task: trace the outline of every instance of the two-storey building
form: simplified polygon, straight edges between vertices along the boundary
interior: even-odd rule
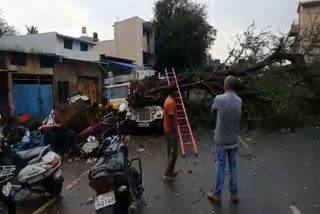
[[[289,36],[295,38],[297,42],[296,43],[293,48],[293,52],[305,54],[304,51],[306,51],[304,47],[308,47],[310,45],[311,35],[319,32],[312,32],[318,29],[317,28],[317,27],[320,23],[320,0],[314,0],[310,1],[301,1],[299,2],[297,11],[298,15],[298,19],[293,22],[291,26],[291,28],[289,32]],[[312,59],[307,53],[306,57],[306,61],[311,61]],[[318,50],[312,50],[319,55]]]
[[[135,63],[141,67],[145,67],[154,66],[155,60],[155,37],[154,26],[149,22],[144,21],[144,20],[138,17],[133,17],[131,18],[115,22],[113,26],[114,28],[114,39],[112,40],[99,41],[95,47],[95,50],[101,54],[108,56],[122,58],[130,60],[135,61]]]
[[[0,38],[0,113],[4,113],[13,112],[17,114],[24,112],[29,113],[34,116],[45,116],[56,106],[62,105],[67,102],[67,98],[79,93],[87,95],[95,102],[101,100],[101,67],[98,62],[100,57],[98,53],[93,50],[95,43],[77,38],[67,36],[54,32],[38,34]]]

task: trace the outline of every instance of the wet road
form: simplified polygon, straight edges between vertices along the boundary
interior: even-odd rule
[[[191,153],[184,159],[178,159],[177,169],[180,173],[176,182],[172,183],[165,183],[162,179],[162,173],[165,166],[165,148],[164,137],[132,137],[130,147],[132,157],[138,156],[142,158],[145,193],[144,198],[146,205],[141,214],[207,214],[211,213],[228,214],[268,214],[273,213],[278,214],[315,214],[320,213],[320,198],[319,194],[320,186],[320,129],[309,128],[299,130],[295,133],[273,133],[258,131],[252,132],[245,137],[248,148],[241,147],[239,155],[239,184],[241,203],[237,206],[231,205],[228,190],[228,173],[226,173],[226,180],[225,191],[222,204],[218,207],[207,200],[204,194],[213,186],[215,173],[214,158],[212,154],[211,137],[210,132],[196,133],[200,156],[196,159]],[[51,214],[94,213],[94,203],[86,204],[87,200],[95,195],[89,186],[86,171],[92,166],[85,161],[75,162],[64,164],[64,173],[66,178],[62,197],[48,203],[46,198],[36,202],[20,204],[18,213],[44,213]]]

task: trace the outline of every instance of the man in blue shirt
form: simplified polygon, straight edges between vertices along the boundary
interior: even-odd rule
[[[233,203],[239,203],[238,190],[237,167],[237,157],[238,145],[240,141],[239,133],[240,131],[240,123],[242,106],[242,102],[241,98],[237,96],[234,90],[236,86],[236,78],[232,76],[229,76],[225,79],[224,86],[225,93],[216,97],[212,106],[212,110],[217,112],[217,117],[215,133],[214,140],[216,151],[217,158],[216,167],[216,184],[213,190],[207,193],[207,197],[214,202],[221,203],[220,195],[221,195],[224,182],[224,175],[226,160],[228,160],[229,167],[230,173],[230,185],[231,199]]]

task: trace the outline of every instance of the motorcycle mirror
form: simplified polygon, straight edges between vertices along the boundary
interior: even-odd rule
[[[121,103],[119,107],[119,112],[124,112],[126,108],[126,104],[125,103]]]

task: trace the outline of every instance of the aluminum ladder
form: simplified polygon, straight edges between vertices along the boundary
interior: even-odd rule
[[[185,149],[186,146],[192,146],[196,156],[198,155],[198,151],[197,146],[195,142],[194,136],[190,124],[183,100],[179,84],[176,75],[174,68],[170,69],[172,70],[165,69],[165,72],[167,80],[168,86],[175,86],[177,90],[175,96],[173,97],[176,103],[177,108],[178,128],[178,133],[181,150],[182,156],[184,157],[186,156]]]

